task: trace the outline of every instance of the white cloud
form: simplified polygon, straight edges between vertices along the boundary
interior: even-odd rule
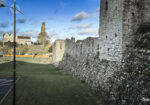
[[[0,28],[5,28],[9,27],[10,23],[8,22],[3,22],[1,23],[0,24]]]
[[[88,28],[90,29],[86,29],[78,32],[79,35],[94,35],[92,34],[97,35],[98,35],[98,29],[96,28]]]
[[[28,30],[24,32],[23,31],[21,35],[28,36],[29,36],[33,38],[37,38],[37,37],[39,33],[38,31],[32,30]]]
[[[88,14],[88,13],[83,11],[78,13],[73,17],[72,21],[81,21],[88,18],[93,18],[97,17],[95,18],[99,17],[99,8],[97,8],[92,14]]]
[[[84,29],[92,27],[92,24],[82,24],[78,25],[74,25],[68,28],[71,29]]]
[[[73,17],[72,21],[80,21],[84,19],[89,18],[91,16],[89,14],[83,11],[79,13],[78,13]]]
[[[59,34],[53,31],[54,32],[48,32],[48,36],[51,38],[56,38],[60,35]]]

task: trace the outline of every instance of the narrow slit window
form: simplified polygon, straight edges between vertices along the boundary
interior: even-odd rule
[[[60,43],[60,49],[62,49],[62,43]]]
[[[107,12],[108,8],[108,1],[106,0],[106,5],[105,9]]]

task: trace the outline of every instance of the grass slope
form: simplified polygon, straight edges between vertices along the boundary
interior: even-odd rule
[[[96,99],[90,90],[84,85],[73,77],[68,75],[63,75],[58,69],[53,66],[49,64],[41,64],[27,63],[20,61],[21,62],[17,62],[17,75],[20,76],[20,80],[17,83],[17,105],[97,105],[96,103]],[[12,74],[12,62],[6,62],[8,63],[0,64],[0,76],[11,76]],[[10,92],[10,93],[7,97],[2,104],[3,105],[11,105],[12,101],[12,92]]]

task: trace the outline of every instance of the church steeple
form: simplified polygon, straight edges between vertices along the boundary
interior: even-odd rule
[[[48,39],[50,39],[47,34],[46,31],[46,23],[44,22],[42,22],[41,31],[39,35],[38,34],[38,38],[37,42],[41,45],[47,45],[45,44],[50,42],[49,41]]]
[[[43,22],[42,25],[41,30],[41,34],[43,32],[44,34],[45,30],[45,22]]]

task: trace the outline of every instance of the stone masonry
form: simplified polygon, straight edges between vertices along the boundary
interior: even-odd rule
[[[65,50],[65,41],[63,40],[59,40],[59,39],[55,41],[52,46],[53,47],[52,50],[53,48],[53,53],[52,62],[53,64],[58,65],[60,61],[62,61]]]
[[[62,70],[63,73],[73,75],[93,89],[99,93],[104,97],[105,105],[150,105],[150,83],[149,85],[150,77],[150,17],[150,0],[101,0],[100,15],[100,21],[99,38],[88,38],[84,40],[77,41],[76,42],[74,38],[65,40],[65,52],[59,52],[59,54],[62,53],[63,57],[59,63],[58,67]],[[55,54],[57,48],[53,47],[54,52],[52,53]]]

